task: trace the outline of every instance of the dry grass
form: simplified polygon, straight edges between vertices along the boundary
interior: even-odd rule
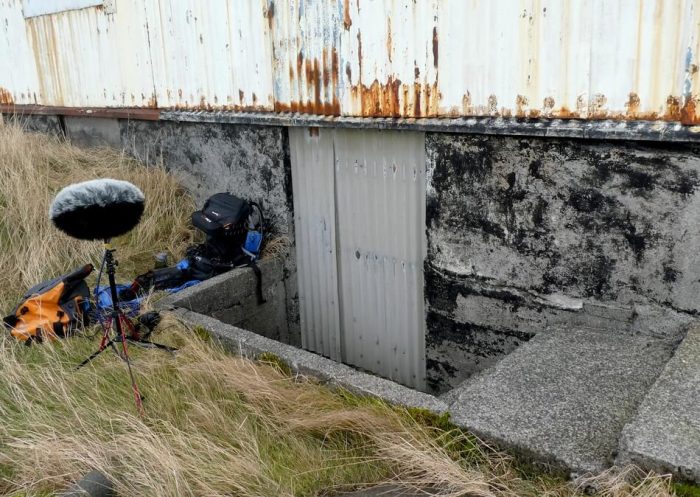
[[[263,496],[322,495],[383,482],[418,491],[429,489],[441,496],[518,497],[575,497],[594,487],[602,497],[670,497],[670,480],[629,470],[609,473],[573,484],[544,474],[524,471],[514,460],[485,446],[466,434],[448,428],[444,420],[388,406],[379,401],[331,390],[308,379],[290,376],[281,368],[231,356],[205,339],[203,330],[189,330],[170,317],[165,317],[155,338],[181,348],[177,355],[131,348],[138,382],[145,399],[146,417],[137,417],[124,364],[109,352],[78,373],[73,366],[97,345],[94,341],[78,337],[41,347],[24,347],[3,335],[0,344],[0,494],[26,497],[51,495],[92,468],[103,471],[115,481],[121,496]],[[7,308],[27,286],[99,257],[100,244],[75,242],[58,233],[46,220],[49,200],[58,188],[68,183],[103,175],[131,180],[142,188],[149,200],[142,225],[120,243],[121,274],[141,270],[153,251],[168,250],[177,255],[191,240],[187,224],[192,202],[162,169],[144,169],[132,160],[107,150],[83,151],[45,137],[24,135],[18,129],[0,127],[0,201],[4,207],[0,231],[1,304]],[[281,241],[267,253],[273,257],[285,242]]]
[[[374,401],[331,390],[308,379],[288,376],[281,369],[231,356],[170,318],[164,319],[157,338],[181,348],[175,355],[149,350],[131,349],[137,380],[145,398],[146,418],[136,416],[124,364],[109,352],[78,373],[73,366],[96,344],[84,339],[67,340],[50,347],[22,347],[7,339],[0,340],[0,418],[0,494],[29,496],[46,495],[67,485],[89,469],[100,469],[116,482],[120,495],[159,496],[268,496],[317,495],[331,491],[342,492],[366,483],[388,482],[412,490],[432,489],[437,495],[492,497],[578,496],[584,493],[559,479],[523,475],[513,460],[478,443],[464,434],[431,428],[413,418],[408,412]],[[626,472],[616,476],[609,474],[582,482],[580,486],[600,488],[602,497],[670,497],[669,480]]]
[[[120,272],[126,279],[152,266],[154,252],[167,251],[178,257],[191,241],[193,233],[189,226],[189,217],[194,207],[191,197],[185,193],[176,181],[161,168],[145,168],[135,160],[109,149],[83,150],[45,135],[27,134],[15,126],[0,125],[0,237],[0,309],[9,312],[19,296],[30,286],[89,262],[98,263],[102,252],[101,242],[82,242],[67,237],[54,228],[48,219],[49,204],[58,190],[71,183],[101,177],[110,177],[131,181],[143,190],[147,199],[146,210],[140,224],[133,231],[116,241],[121,266]]]

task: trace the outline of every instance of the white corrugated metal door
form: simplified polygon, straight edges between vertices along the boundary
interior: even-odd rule
[[[425,154],[424,133],[366,130],[290,129],[290,135],[296,228],[302,336],[303,347],[420,389],[424,387],[425,357],[424,349],[425,327],[423,292],[423,263],[426,251],[425,224]]]

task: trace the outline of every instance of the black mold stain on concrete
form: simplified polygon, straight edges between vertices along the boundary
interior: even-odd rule
[[[446,343],[454,339],[454,346],[477,343],[454,332],[458,323],[463,333],[492,334],[492,330],[479,330],[458,307],[457,299],[474,291],[466,281],[463,285],[446,273],[468,274],[474,280],[488,281],[493,288],[501,286],[544,295],[554,294],[626,305],[647,299],[694,312],[700,309],[695,297],[700,291],[700,270],[683,273],[673,261],[696,253],[700,238],[695,212],[699,210],[700,162],[697,145],[667,144],[536,138],[526,139],[503,136],[479,136],[427,133],[426,149],[431,176],[427,199],[428,252],[425,275],[428,331]],[[449,384],[451,376],[440,358],[431,354],[438,338],[428,337],[428,358],[433,361],[431,381],[439,388],[438,369]],[[505,291],[504,303],[515,316],[523,304],[505,303],[514,293]],[[459,377],[461,369],[472,367],[462,361],[452,373]],[[499,331],[519,331],[511,328]]]
[[[152,163],[160,160],[183,181],[184,185],[194,194],[199,204],[212,194],[221,191],[229,191],[244,198],[262,203],[271,228],[270,234],[292,234],[289,197],[288,176],[284,166],[289,154],[284,147],[285,128],[277,127],[205,123],[183,123],[163,121],[121,121],[122,142],[127,150],[138,158]]]
[[[436,312],[429,312],[427,318],[428,324],[426,346],[429,352],[426,363],[427,369],[427,384],[429,391],[439,394],[457,386],[473,374],[493,364],[531,338],[531,334],[503,331],[467,323],[458,323]],[[470,366],[465,368],[465,360]]]

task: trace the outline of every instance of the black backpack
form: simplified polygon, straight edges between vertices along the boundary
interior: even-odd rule
[[[190,248],[187,255],[192,257],[191,266],[201,266],[202,271],[217,274],[231,268],[248,264],[257,259],[262,242],[262,235],[264,227],[264,218],[260,206],[256,203],[247,201],[228,193],[218,193],[211,196],[205,203],[201,211],[195,211],[192,215],[192,224],[206,235],[206,242]]]
[[[235,267],[251,266],[257,277],[257,286],[258,302],[263,302],[260,270],[255,263],[262,247],[265,222],[261,207],[256,202],[249,202],[230,193],[217,193],[208,198],[201,211],[195,211],[192,215],[192,224],[206,235],[206,242],[188,248],[189,276],[193,279],[203,280],[227,271]]]
[[[247,201],[228,193],[217,193],[208,198],[202,209],[192,214],[192,224],[206,235],[206,242],[189,247],[186,252],[186,260],[173,267],[152,270],[136,278],[124,298],[128,300],[138,294],[152,288],[159,290],[177,287],[189,280],[205,280],[236,267],[249,266],[253,268],[258,280],[257,288],[258,300],[263,303],[260,271],[255,263],[262,247],[265,222],[262,210],[257,203]]]

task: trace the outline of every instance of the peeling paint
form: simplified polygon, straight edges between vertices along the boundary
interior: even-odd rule
[[[437,85],[426,85],[419,83],[406,84],[397,79],[390,77],[385,84],[375,80],[370,86],[356,85],[351,88],[351,97],[353,104],[353,108],[357,108],[363,117],[398,117],[403,116],[426,117],[433,117],[438,115],[440,95]]]
[[[0,49],[18,50],[31,63],[12,68],[7,60],[0,61],[0,85],[14,96],[14,103],[82,107],[159,107],[165,109],[288,111],[350,116],[403,117],[445,116],[452,117],[490,116],[528,118],[647,120],[700,124],[700,78],[697,55],[700,50],[700,10],[687,9],[687,4],[648,0],[628,16],[618,17],[619,3],[612,1],[548,4],[546,10],[524,2],[516,9],[506,0],[467,2],[451,0],[436,2],[386,2],[360,8],[360,0],[254,0],[232,7],[190,0],[126,1],[112,15],[93,7],[23,20],[21,2],[0,3],[0,19],[6,19],[4,32],[0,32]],[[498,19],[498,35],[491,35],[483,19]],[[396,82],[400,81],[398,106],[391,102]],[[512,64],[501,64],[503,54],[513,53]],[[610,31],[607,19],[616,18],[617,28]],[[90,42],[85,44],[84,33],[90,33]],[[626,41],[611,44],[614,36]]]
[[[14,101],[12,93],[4,88],[0,87],[0,104],[5,105],[10,105],[14,104]]]

